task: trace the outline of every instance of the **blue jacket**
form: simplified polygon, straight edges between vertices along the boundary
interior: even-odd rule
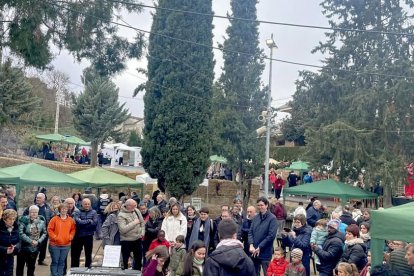
[[[242,223],[241,227],[239,228],[238,235],[238,239],[242,242],[244,246],[244,250],[246,254],[250,256],[249,247],[248,236],[250,228],[251,228],[252,220],[245,218]]]
[[[312,227],[315,227],[316,222],[320,219],[321,219],[321,213],[320,211],[316,209],[312,206],[307,211],[307,217],[306,215],[307,220],[307,224]]]
[[[306,270],[308,276],[309,274],[310,276],[310,258],[311,252],[310,241],[312,230],[311,226],[306,225],[305,226],[298,228],[294,229],[296,236],[297,237],[293,238],[289,235],[290,236],[282,236],[282,239],[283,243],[292,248],[290,249],[292,250],[298,248],[302,250],[303,252],[302,263]]]
[[[249,232],[248,237],[249,247],[252,243],[256,249],[260,247],[260,253],[258,258],[262,260],[271,260],[273,252],[273,242],[276,236],[277,228],[277,221],[275,216],[268,211],[264,214],[259,213],[253,218],[251,226]]]
[[[74,212],[73,217],[74,220],[76,224],[76,233],[75,237],[81,237],[94,235],[98,221],[97,212],[93,209],[91,208],[90,210],[86,211],[82,208],[80,208],[79,211]]]

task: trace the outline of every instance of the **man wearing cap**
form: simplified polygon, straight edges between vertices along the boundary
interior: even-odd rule
[[[311,245],[312,249],[318,257],[320,261],[320,264],[316,266],[321,276],[333,276],[333,271],[340,259],[342,255],[343,251],[344,239],[344,235],[338,231],[339,226],[342,221],[336,219],[328,221],[328,234],[326,240],[321,249],[316,244]]]

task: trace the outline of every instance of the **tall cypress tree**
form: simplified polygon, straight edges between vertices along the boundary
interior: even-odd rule
[[[262,140],[257,139],[256,130],[263,124],[258,121],[258,116],[266,109],[266,91],[262,88],[261,77],[264,67],[262,52],[259,48],[259,40],[258,23],[250,21],[230,20],[230,25],[226,31],[227,37],[223,44],[224,52],[224,63],[223,72],[218,82],[215,109],[215,125],[217,126],[218,142],[215,146],[215,153],[222,154],[227,157],[232,168],[239,171],[241,176],[250,179],[260,174],[260,170],[264,159],[264,144]],[[257,20],[256,0],[231,0],[232,17],[243,18]]]
[[[145,120],[144,137],[142,149],[143,165],[150,175],[158,179],[158,184],[160,188],[173,196],[180,197],[185,194],[191,194],[202,181],[207,170],[210,151],[210,130],[211,102],[214,63],[212,49],[204,46],[173,40],[169,36],[206,45],[212,45],[212,17],[206,16],[200,16],[158,9],[154,15],[151,35],[149,39],[148,58],[148,80],[145,86],[146,92],[144,99],[145,105]],[[180,10],[188,10],[203,13],[212,13],[212,0],[174,0],[160,0],[157,5],[161,8],[168,8]]]

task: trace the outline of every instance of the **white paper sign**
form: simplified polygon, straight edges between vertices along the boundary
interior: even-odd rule
[[[105,267],[120,267],[120,262],[121,250],[121,246],[106,245],[104,249],[104,254],[102,266]]]

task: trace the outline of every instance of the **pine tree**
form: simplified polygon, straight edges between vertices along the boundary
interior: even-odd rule
[[[125,9],[131,12],[141,12],[141,7],[132,4],[139,3],[135,0],[114,1],[98,0],[74,1],[42,1],[2,0],[0,4],[0,19],[8,21],[3,27],[8,31],[3,34],[0,30],[0,49],[7,47],[10,51],[23,59],[26,65],[33,66],[44,70],[54,56],[51,50],[52,44],[60,49],[65,48],[79,60],[88,59],[98,74],[108,76],[125,68],[124,64],[129,57],[140,58],[142,54],[143,34],[137,34],[135,41],[131,42],[117,34],[118,29],[113,23],[116,10]]]
[[[200,44],[212,45],[212,17],[186,14],[161,9],[157,9],[153,19],[152,30],[149,41],[148,64],[148,81],[145,86],[146,92],[144,97],[145,107],[145,122],[143,146],[141,151],[144,167],[152,177],[157,178],[159,187],[171,195],[179,198],[186,194],[191,194],[203,180],[209,163],[210,146],[210,127],[212,86],[214,65],[212,49],[204,46],[173,40],[166,36],[170,36]],[[195,0],[191,1],[181,0],[172,1],[168,0],[160,0],[157,5],[161,8],[168,8],[180,10],[188,10],[208,14],[212,14],[212,0]]]
[[[251,179],[260,174],[260,169],[263,165],[265,148],[263,141],[257,138],[256,130],[263,124],[257,118],[266,108],[266,91],[262,88],[261,77],[264,67],[263,54],[259,47],[259,39],[258,24],[250,21],[230,20],[230,25],[226,31],[227,37],[223,44],[224,52],[224,61],[223,72],[218,82],[218,89],[215,104],[215,125],[219,139],[215,147],[215,153],[225,155],[234,171],[238,170],[243,178]],[[232,17],[243,18],[254,20],[258,19],[256,8],[257,0],[231,0]],[[248,189],[248,197],[250,189]]]
[[[128,110],[124,108],[124,104],[120,105],[118,99],[118,93],[119,89],[108,78],[98,77],[94,77],[93,79],[86,81],[85,91],[76,98],[73,99],[74,104],[72,112],[73,112],[75,128],[86,138],[91,141],[91,166],[96,167],[97,151],[98,145],[104,142],[116,131],[116,127],[123,123],[129,116]]]
[[[410,120],[414,103],[414,96],[409,87],[413,86],[413,79],[397,78],[390,75],[414,77],[412,38],[414,27],[409,21],[413,14],[407,7],[413,6],[413,1],[364,1],[324,0],[322,5],[331,25],[335,30],[327,34],[327,40],[314,49],[331,55],[325,62],[327,67],[319,73],[302,73],[303,78],[299,81],[293,104],[292,125],[301,126],[302,130],[307,130],[305,136],[308,143],[308,157],[318,165],[324,160],[334,160],[334,169],[340,168],[342,178],[362,169],[366,168],[369,181],[380,177],[389,189],[398,176],[388,177],[390,171],[397,172],[399,167],[404,168],[402,160],[411,161],[414,156],[414,151],[411,145],[413,126]],[[347,31],[339,29],[354,29],[379,31],[380,33]],[[412,36],[397,35],[383,32],[408,33]],[[351,73],[347,71],[370,72],[374,74]],[[330,68],[337,68],[342,70],[334,70]]]
[[[32,87],[20,69],[13,67],[9,61],[4,64],[0,64],[0,125],[24,123],[28,124],[31,123],[31,118],[30,114],[33,114],[39,108],[40,100],[32,94]]]

